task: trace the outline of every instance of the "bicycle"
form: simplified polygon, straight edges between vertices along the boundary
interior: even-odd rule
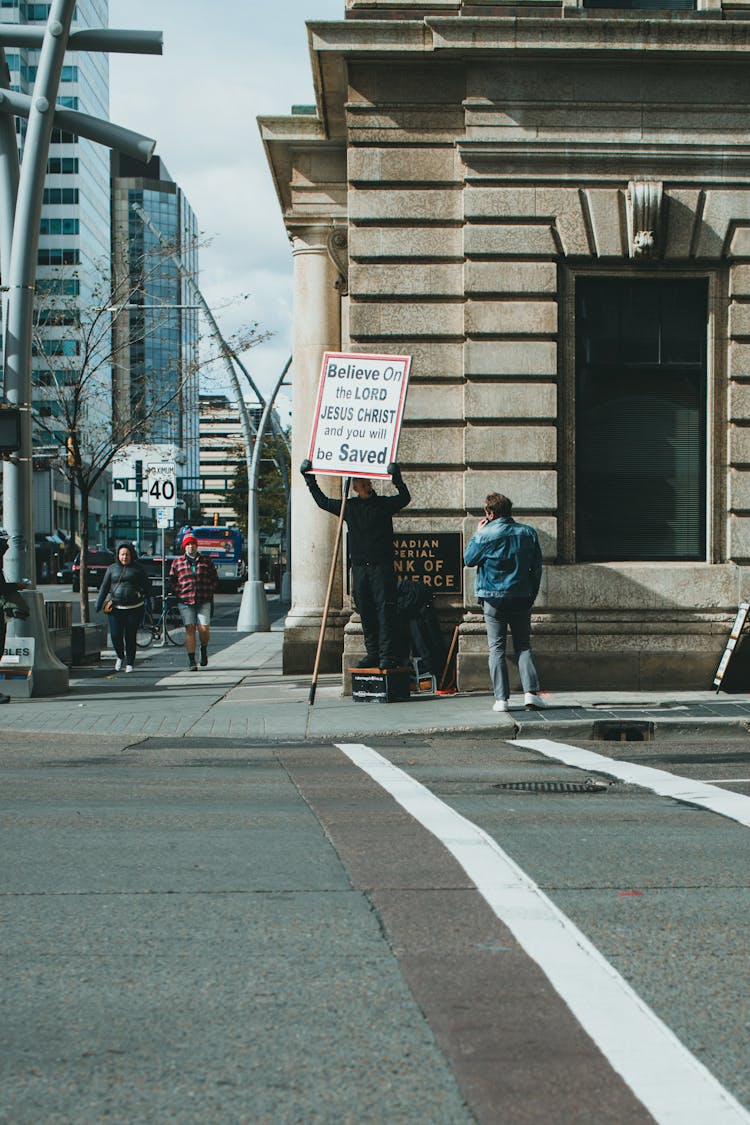
[[[173,595],[167,595],[160,606],[158,616],[154,618],[151,607],[147,604],[144,610],[143,619],[136,632],[136,643],[139,648],[147,648],[156,640],[160,641],[163,645],[167,643],[177,646],[183,645],[185,638],[185,630],[177,604],[177,598]],[[160,598],[153,601],[159,607]]]

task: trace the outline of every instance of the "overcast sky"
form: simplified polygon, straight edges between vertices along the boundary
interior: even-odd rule
[[[199,228],[212,242],[201,254],[201,288],[226,336],[253,322],[275,334],[272,339],[246,353],[243,361],[265,393],[273,386],[291,349],[292,258],[256,121],[257,115],[288,114],[292,105],[314,103],[305,20],[344,19],[345,0],[188,0],[110,0],[110,26],[116,28],[155,28],[164,31],[163,56],[111,55],[111,120],[157,139],[157,152],[193,207]],[[221,389],[227,378],[217,369],[208,390]]]

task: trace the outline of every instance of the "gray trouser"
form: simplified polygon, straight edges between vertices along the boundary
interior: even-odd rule
[[[530,646],[530,608],[526,600],[516,599],[494,606],[485,600],[482,605],[487,631],[490,675],[496,700],[505,700],[509,698],[510,691],[506,660],[506,647],[507,629],[510,628],[515,653],[517,657],[519,674],[523,691],[537,693],[540,685]]]

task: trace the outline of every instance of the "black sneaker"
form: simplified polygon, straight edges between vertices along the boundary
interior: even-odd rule
[[[355,666],[357,669],[372,668],[377,668],[379,665],[378,658],[367,655],[359,660]]]
[[[207,648],[201,647],[200,656],[200,666],[205,668],[208,664]]]
[[[189,671],[198,671],[198,666],[193,656],[189,662]]]

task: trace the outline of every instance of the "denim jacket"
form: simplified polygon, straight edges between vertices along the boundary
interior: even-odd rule
[[[475,590],[476,598],[525,598],[533,605],[539,589],[542,571],[542,558],[537,533],[532,527],[517,522],[508,516],[491,520],[476,532],[464,551],[464,565],[477,567]]]

